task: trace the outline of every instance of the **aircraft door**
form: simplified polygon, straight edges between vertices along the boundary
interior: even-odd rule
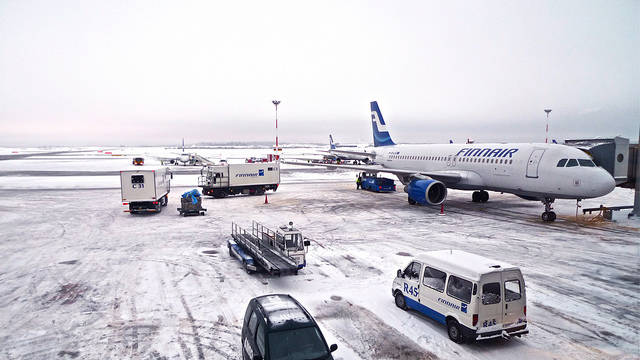
[[[526,173],[526,177],[531,178],[538,178],[538,170],[539,164],[544,152],[545,152],[545,149],[535,149],[531,154],[528,161]]]

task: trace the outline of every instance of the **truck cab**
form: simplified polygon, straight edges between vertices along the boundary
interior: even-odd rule
[[[290,258],[294,259],[299,269],[300,269],[306,266],[306,259],[305,255],[310,242],[304,239],[301,231],[293,227],[293,223],[289,221],[289,224],[278,227],[273,245],[278,248],[278,250]]]
[[[315,320],[310,314],[299,302],[289,295],[278,294],[260,296],[250,300],[245,313],[241,336],[243,360],[260,360],[283,359],[298,360],[316,359],[333,360],[331,353],[337,350],[337,344],[327,346],[326,341]]]

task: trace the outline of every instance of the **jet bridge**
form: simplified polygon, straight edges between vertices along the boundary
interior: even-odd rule
[[[630,144],[629,139],[621,137],[609,138],[579,139],[575,139],[565,140],[565,144],[571,146],[581,149],[592,157],[595,163],[609,172],[614,178],[618,187],[635,188],[634,206],[622,206],[606,207],[610,210],[617,210],[633,208],[632,212],[629,216],[635,216],[640,218],[640,182],[638,182],[638,175],[640,175],[640,134],[638,144]],[[585,212],[589,211],[600,210],[603,206],[599,208],[589,209],[582,210]]]

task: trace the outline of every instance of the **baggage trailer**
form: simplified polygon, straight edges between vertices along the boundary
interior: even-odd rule
[[[132,213],[149,212],[160,212],[164,206],[168,205],[168,194],[170,191],[170,180],[173,176],[167,167],[156,168],[134,169],[120,171],[122,205],[129,205],[129,209],[123,211]]]
[[[195,189],[184,193],[181,198],[181,207],[177,209],[181,215],[185,217],[193,215],[205,215],[204,211],[207,211],[207,209],[202,207],[202,198],[199,192]]]
[[[280,168],[278,162],[265,162],[261,163],[223,164],[203,167],[201,171],[201,175],[198,180],[198,186],[202,188],[202,193],[217,198],[223,198],[229,195],[247,194],[252,195],[262,195],[268,190],[276,191],[280,182]]]
[[[287,225],[282,226],[274,231],[253,220],[250,232],[232,222],[231,234],[233,239],[228,241],[229,254],[240,260],[248,273],[257,271],[257,265],[271,275],[281,276],[291,274],[295,274],[306,265],[305,255],[310,242],[304,239],[301,232],[293,227],[291,222]]]

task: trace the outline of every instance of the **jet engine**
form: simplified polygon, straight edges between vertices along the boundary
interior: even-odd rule
[[[447,188],[442,182],[431,179],[426,180],[420,179],[415,179],[406,185],[404,190],[408,193],[409,198],[420,204],[427,205],[439,205],[445,201],[447,194]]]

